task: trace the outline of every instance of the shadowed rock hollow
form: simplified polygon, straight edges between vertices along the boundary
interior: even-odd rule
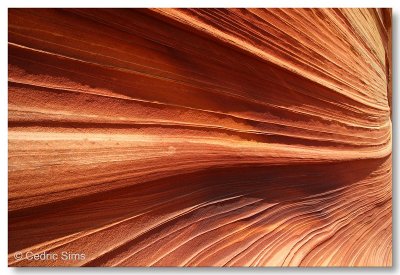
[[[9,225],[9,266],[381,266],[392,266],[391,57],[391,10],[380,9],[9,9],[8,143],[9,149],[8,221]],[[39,253],[84,253],[83,259],[33,261],[13,257],[16,251]]]

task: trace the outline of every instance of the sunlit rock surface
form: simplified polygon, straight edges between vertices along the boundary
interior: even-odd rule
[[[366,266],[392,266],[391,10],[325,9],[195,9],[191,10],[85,9],[9,9],[9,17],[8,148],[9,266]],[[58,259],[39,261],[15,258],[15,252],[50,253],[59,255]],[[61,252],[85,254],[78,259],[61,260]]]

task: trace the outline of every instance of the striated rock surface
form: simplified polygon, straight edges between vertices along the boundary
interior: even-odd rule
[[[16,9],[9,9],[9,134],[9,201],[9,266],[392,266],[391,57],[391,10],[370,9]],[[39,261],[26,259],[26,252],[57,254],[59,259]],[[64,260],[59,256],[64,252],[84,254],[84,257]],[[24,257],[16,259],[15,252],[20,252]]]

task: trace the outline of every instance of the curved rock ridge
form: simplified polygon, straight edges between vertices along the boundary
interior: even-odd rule
[[[9,9],[8,145],[9,149],[8,184],[9,266],[392,266],[392,236],[391,9]],[[26,254],[58,254],[58,259],[31,260]],[[82,257],[63,259],[63,253],[84,255]]]

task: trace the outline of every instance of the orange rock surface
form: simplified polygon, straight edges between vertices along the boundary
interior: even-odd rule
[[[9,266],[392,266],[391,13],[391,9],[9,9],[9,56],[8,109],[9,181],[8,186]],[[28,260],[27,252],[60,254],[64,252],[84,254],[84,259]]]

